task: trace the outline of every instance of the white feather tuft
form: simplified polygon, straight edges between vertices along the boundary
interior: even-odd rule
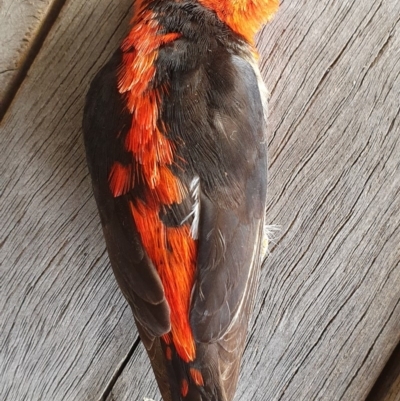
[[[191,227],[191,235],[193,239],[198,239],[199,224],[200,216],[200,180],[199,176],[195,176],[192,181],[190,187],[191,192],[194,203],[192,207],[192,213],[194,214],[194,218]]]
[[[193,239],[198,239],[199,222],[200,216],[200,178],[196,174],[192,180],[190,186],[190,191],[193,202],[191,211],[188,216],[187,216],[182,220],[181,225],[193,216],[193,220],[191,226],[190,233]]]
[[[264,225],[263,230],[263,237],[261,241],[260,253],[261,259],[262,260],[264,260],[269,253],[269,243],[275,243],[277,237],[276,234],[280,230],[280,226],[276,225]]]

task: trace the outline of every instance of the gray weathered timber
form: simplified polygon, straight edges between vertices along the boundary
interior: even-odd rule
[[[81,131],[81,121],[85,93],[94,74],[115,49],[126,31],[130,12],[131,1],[88,1],[72,0],[63,10],[0,127],[1,158],[0,169],[1,184],[0,269],[0,401],[90,401],[99,399],[121,362],[125,358],[137,336],[129,311],[118,290],[109,266],[86,166]]]
[[[4,100],[13,85],[15,85],[16,78],[26,60],[33,43],[36,39],[51,8],[52,4],[57,3],[58,0],[35,0],[34,2],[25,0],[1,0],[0,5],[0,108],[1,111]]]
[[[400,61],[399,2],[395,0],[375,1],[285,0],[276,19],[262,31],[259,42],[262,69],[270,94],[268,223],[281,226],[264,267],[237,394],[236,401],[360,401],[365,399],[400,339],[400,141],[399,137]],[[126,31],[131,0],[116,2],[109,0],[88,1],[70,0],[64,7],[0,127],[1,132],[0,197],[0,400],[29,401],[122,401],[160,398],[142,345],[132,348],[137,336],[130,314],[110,271],[85,163],[80,127],[85,94],[92,77],[117,46]]]

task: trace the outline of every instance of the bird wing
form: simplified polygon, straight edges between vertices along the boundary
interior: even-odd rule
[[[211,342],[221,339],[238,320],[247,326],[248,315],[242,322],[242,314],[247,312],[247,298],[253,298],[255,289],[254,281],[258,274],[260,263],[260,247],[264,223],[266,188],[266,149],[264,113],[257,77],[251,64],[239,57],[231,56],[229,64],[219,62],[215,65],[210,84],[210,99],[216,98],[209,110],[209,121],[218,139],[223,157],[219,156],[218,173],[208,171],[207,176],[214,176],[214,185],[205,185],[200,197],[199,242],[197,266],[198,275],[192,299],[191,324],[196,340],[202,342]],[[232,81],[227,83],[229,90],[220,84],[223,76],[230,76]]]
[[[132,116],[126,109],[123,98],[118,91],[117,82],[117,71],[120,66],[122,54],[119,49],[107,64],[102,68],[93,81],[87,96],[83,122],[84,137],[88,164],[92,179],[93,188],[100,215],[109,256],[118,284],[129,303],[136,319],[145,328],[148,335],[153,336],[160,336],[170,331],[169,308],[159,276],[152,262],[144,250],[130,210],[129,202],[135,195],[134,191],[118,197],[114,197],[109,188],[109,176],[112,165],[117,161],[124,163],[127,156],[123,148],[123,139],[126,132],[129,128]]]
[[[252,297],[253,286],[249,286],[260,264],[259,249],[264,221],[266,190],[266,144],[264,110],[258,75],[253,65],[243,57],[235,55],[223,48],[206,55],[198,66],[185,71],[183,67],[172,74],[169,95],[164,101],[163,119],[169,127],[168,136],[185,144],[178,149],[179,159],[183,161],[180,169],[176,169],[177,174],[199,178],[191,180],[195,184],[193,201],[199,200],[199,205],[192,206],[199,216],[192,223],[192,229],[198,240],[197,275],[191,302],[191,327],[196,340],[202,342],[212,342],[222,337],[239,316],[244,304],[244,297]],[[183,46],[178,43],[174,49],[174,58],[179,48],[183,52]],[[182,59],[192,59],[190,53]]]
[[[184,160],[175,173],[192,177],[191,183],[193,219],[191,232],[198,242],[195,282],[191,297],[190,324],[197,347],[195,364],[202,372],[207,396],[188,399],[212,399],[229,400],[233,398],[238,376],[241,357],[244,348],[248,322],[253,303],[260,264],[260,247],[265,215],[266,189],[266,140],[264,108],[257,71],[245,57],[236,56],[225,49],[217,49],[197,66],[186,71],[172,74],[169,97],[164,100],[163,119],[169,127],[168,136],[184,145],[179,148],[178,160]],[[193,395],[199,392],[198,386],[190,386]],[[183,59],[191,59],[190,53]]]

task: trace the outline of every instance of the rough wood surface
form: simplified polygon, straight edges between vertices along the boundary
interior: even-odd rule
[[[269,147],[270,163],[268,223],[280,224],[281,229],[264,268],[236,400],[251,401],[364,400],[400,339],[400,142],[399,135],[400,61],[399,2],[395,0],[376,1],[284,0],[278,17],[261,33],[262,70],[271,93]],[[63,10],[0,127],[1,158],[0,295],[0,399],[13,401],[140,400],[145,396],[160,400],[142,345],[134,346],[137,336],[130,315],[110,272],[85,164],[80,125],[85,94],[92,77],[117,46],[126,29],[130,2],[106,0],[91,1],[69,0]]]
[[[17,77],[26,62],[38,36],[42,29],[48,15],[53,5],[60,0],[37,0],[33,1],[23,0],[0,0],[0,106],[0,115],[4,104],[13,86],[17,85]]]
[[[400,401],[400,343],[396,348],[385,367],[370,393],[365,401]]]
[[[1,158],[0,169],[1,184],[0,269],[0,400],[15,401],[90,401],[99,399],[137,337],[129,311],[118,290],[109,266],[86,166],[81,131],[81,120],[85,94],[92,77],[118,45],[127,28],[131,1],[86,1],[77,0],[68,2],[59,17],[0,127]]]

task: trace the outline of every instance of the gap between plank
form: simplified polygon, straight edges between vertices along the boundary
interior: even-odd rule
[[[1,123],[7,111],[15,97],[25,78],[30,68],[41,49],[44,42],[67,0],[56,0],[50,7],[47,14],[44,19],[42,25],[34,39],[32,41],[30,47],[27,51],[26,57],[12,81],[11,84],[5,94],[3,100],[0,104],[0,123]]]
[[[109,395],[110,395],[115,384],[123,372],[126,366],[130,360],[133,355],[133,354],[138,347],[141,341],[139,335],[131,347],[126,356],[125,356],[117,367],[114,373],[102,394],[99,399],[99,401],[106,401]]]
[[[400,342],[399,342],[393,352],[389,359],[372,388],[365,401],[372,401],[383,400],[387,399],[390,393],[395,391],[397,386],[399,389],[400,379]]]

